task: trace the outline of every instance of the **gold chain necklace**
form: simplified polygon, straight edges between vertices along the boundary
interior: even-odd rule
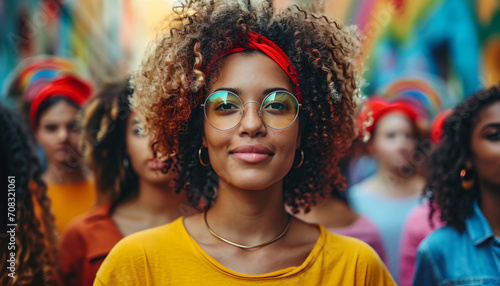
[[[209,225],[207,221],[207,213],[205,210],[204,217],[205,223],[208,230],[213,236],[224,242],[237,247],[244,249],[251,249],[260,247],[268,245],[278,240],[283,237],[289,228],[291,219],[291,215],[288,215],[288,218],[287,223],[284,230],[276,237],[266,242],[256,245],[249,245],[251,246],[238,244],[228,240],[220,236],[213,231]]]

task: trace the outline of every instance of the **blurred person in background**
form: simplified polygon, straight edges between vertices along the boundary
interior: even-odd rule
[[[0,285],[8,286],[13,285],[61,285],[56,269],[56,257],[57,233],[54,223],[54,218],[50,210],[50,202],[46,194],[46,186],[41,178],[42,169],[31,142],[20,122],[6,107],[0,104],[0,177],[2,181],[0,212],[0,256],[1,260]],[[17,226],[7,226],[13,223]]]
[[[375,250],[385,264],[386,262],[386,256],[381,236],[376,226],[370,219],[355,212],[349,205],[345,196],[345,192],[340,192],[334,188],[331,193],[324,198],[318,198],[317,204],[311,207],[310,211],[306,213],[302,210],[298,213],[294,215],[304,221],[310,223],[317,223],[323,225],[328,231],[343,235],[357,238],[369,244]]]
[[[47,160],[47,168],[42,178],[48,186],[47,194],[51,201],[51,208],[55,218],[58,230],[61,234],[68,222],[77,216],[87,211],[94,205],[95,193],[92,175],[84,166],[79,148],[79,142],[81,134],[81,127],[79,115],[79,111],[91,95],[92,87],[81,79],[70,75],[62,75],[41,90],[34,99],[30,107],[30,124],[36,139],[42,148]]]
[[[417,250],[420,242],[434,230],[445,225],[439,218],[439,210],[435,208],[436,213],[431,220],[429,219],[431,210],[428,200],[424,199],[422,202],[411,210],[405,222],[402,234],[400,247],[399,268],[400,286],[410,286],[412,282],[417,254]],[[442,139],[442,127],[445,119],[451,114],[452,110],[444,110],[437,114],[432,123],[430,131],[430,139],[433,145],[433,149],[429,152],[435,152]],[[433,167],[430,158],[432,153],[426,154],[425,168],[432,174]],[[425,189],[423,195],[427,195]]]
[[[104,259],[115,244],[124,237],[132,233],[168,223],[176,219],[189,210],[187,198],[184,193],[178,194],[174,192],[174,172],[168,169],[166,164],[155,157],[151,149],[150,137],[145,134],[145,119],[129,109],[129,97],[133,91],[125,80],[105,84],[102,88],[87,106],[84,117],[84,150],[85,158],[94,174],[98,198],[104,204],[82,215],[70,223],[63,234],[59,255],[59,263],[64,283],[69,286],[92,285],[97,271]]]
[[[439,208],[441,221],[447,225],[435,231],[422,241],[418,249],[413,285],[417,286],[424,285],[429,286],[446,284],[451,285],[498,285],[500,281],[500,85],[480,91],[469,97],[455,108],[449,118],[445,120],[443,127],[443,140],[437,151],[433,155],[434,172],[428,183],[427,195],[431,209],[431,216],[436,215],[434,211]]]
[[[367,100],[366,105],[358,115],[358,125],[359,133],[364,143],[363,147],[377,162],[377,172],[372,176],[357,184],[350,187],[347,193],[349,201],[355,211],[367,217],[374,222],[381,233],[387,257],[388,267],[398,283],[398,263],[400,239],[405,219],[412,208],[417,205],[425,183],[425,179],[416,172],[416,166],[412,166],[411,159],[417,150],[418,130],[416,124],[418,116],[412,106],[399,102],[388,102],[385,98],[377,97],[372,97]]]

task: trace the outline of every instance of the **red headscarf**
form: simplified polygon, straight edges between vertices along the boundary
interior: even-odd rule
[[[443,126],[446,119],[452,114],[452,110],[443,110],[437,114],[432,123],[430,133],[430,138],[433,143],[436,144],[440,143],[442,136],[443,130]]]
[[[370,139],[377,124],[380,119],[385,115],[389,113],[395,112],[399,112],[405,114],[412,123],[416,124],[418,117],[417,113],[412,106],[402,102],[395,102],[391,103],[386,99],[382,97],[373,96],[368,99],[360,113],[358,114],[357,123],[359,132],[359,136],[366,142]]]
[[[38,95],[34,99],[30,108],[30,123],[33,130],[36,130],[36,114],[41,104],[48,99],[54,97],[63,97],[71,100],[80,106],[84,105],[91,95],[92,93],[92,87],[91,85],[72,75],[65,75],[59,77],[42,89]]]
[[[259,50],[265,54],[278,64],[286,73],[295,85],[297,99],[300,104],[302,101],[302,97],[299,86],[299,82],[297,73],[292,63],[287,56],[280,47],[270,40],[263,36],[253,32],[249,32],[248,35],[249,42],[248,47],[242,47],[238,41],[234,43],[231,49],[227,52],[216,55],[210,62],[205,71],[205,75],[206,74],[210,73],[213,67],[214,62],[215,62],[219,59],[228,55],[246,50]]]

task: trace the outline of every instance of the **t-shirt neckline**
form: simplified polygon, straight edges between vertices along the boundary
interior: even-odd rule
[[[306,270],[311,267],[318,257],[325,244],[326,236],[326,231],[323,226],[316,224],[312,224],[318,227],[320,231],[320,235],[313,248],[304,261],[300,266],[294,266],[267,273],[254,275],[240,273],[230,269],[220,263],[209,255],[191,236],[187,231],[184,225],[184,216],[179,221],[182,231],[182,235],[186,236],[191,245],[195,250],[198,257],[199,258],[206,261],[215,270],[231,277],[243,280],[260,280],[264,279],[268,280],[286,278],[294,276]]]

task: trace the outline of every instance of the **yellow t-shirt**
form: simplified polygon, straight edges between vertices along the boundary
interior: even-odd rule
[[[390,275],[377,255],[368,245],[356,239],[327,232],[323,227],[319,226],[321,233],[315,246],[302,265],[260,275],[248,275],[235,272],[220,264],[206,253],[187,232],[183,224],[183,220],[180,218],[175,221],[166,225],[133,234],[121,240],[112,250],[97,273],[94,285],[198,285],[251,285],[256,284],[269,286],[276,285],[366,285],[374,286],[381,285],[395,285]]]

